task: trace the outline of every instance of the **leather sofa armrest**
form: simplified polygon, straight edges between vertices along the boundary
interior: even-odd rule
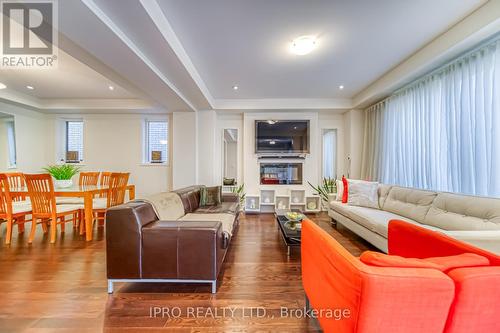
[[[151,204],[145,202],[133,201],[125,204],[113,207],[107,210],[105,219],[106,233],[106,253],[107,275],[109,279],[141,278],[141,266],[142,228],[158,219]]]
[[[149,278],[203,280],[215,280],[220,270],[226,250],[224,246],[224,235],[221,222],[213,221],[156,221],[143,228],[142,278]]]
[[[223,193],[222,196],[222,202],[238,202],[239,204],[239,198],[238,194],[234,193]]]

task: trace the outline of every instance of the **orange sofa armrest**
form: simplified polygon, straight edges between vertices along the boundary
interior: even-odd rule
[[[481,332],[500,332],[500,266],[486,266],[484,267],[478,267],[458,268],[450,271],[448,274],[455,283],[456,287],[456,296],[451,308],[446,327],[445,332],[454,333]]]
[[[424,258],[456,255],[464,253],[474,253],[485,257],[489,259],[491,265],[500,265],[500,257],[492,253],[469,244],[455,239],[439,232],[434,231],[406,222],[398,220],[390,220],[388,230],[388,253],[392,255],[397,255],[410,258]]]
[[[421,333],[419,332],[434,333],[443,332],[451,304],[454,298],[455,288],[452,280],[442,272],[435,269],[421,268],[396,268],[365,266],[363,277],[363,286],[361,306],[359,313],[358,327],[357,332],[369,333],[382,332]]]
[[[450,278],[438,270],[428,269],[375,267],[363,264],[325,231],[311,221],[303,221],[302,226],[302,278],[304,288],[313,308],[319,311],[329,310],[350,314],[339,319],[321,317],[317,318],[325,332],[423,332],[442,332],[454,293],[454,285]],[[440,330],[433,330],[436,326]]]

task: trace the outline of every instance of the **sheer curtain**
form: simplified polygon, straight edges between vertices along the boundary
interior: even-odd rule
[[[324,130],[323,135],[323,177],[331,178],[335,179],[337,176],[336,167],[337,159],[336,154],[337,132],[335,129],[327,129],[329,130]]]
[[[362,173],[363,178],[405,186],[486,196],[500,197],[500,40],[497,39],[454,61],[408,86],[382,102],[366,109],[365,136]]]

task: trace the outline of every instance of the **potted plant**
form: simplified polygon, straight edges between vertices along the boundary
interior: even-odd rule
[[[236,193],[238,195],[240,203],[240,209],[243,210],[244,210],[244,203],[246,195],[244,187],[244,184],[240,184],[242,185],[236,186],[231,189],[232,193]]]
[[[65,188],[73,186],[72,177],[74,176],[80,171],[80,167],[74,165],[68,164],[63,164],[61,165],[50,165],[42,169],[49,173],[55,180],[54,183],[56,188]]]
[[[336,185],[336,179],[327,177],[326,176],[323,180],[322,184],[315,186],[308,182],[309,185],[315,190],[315,194],[319,195],[321,197],[323,205],[327,204],[329,201],[329,197],[332,193],[336,193],[337,190]]]

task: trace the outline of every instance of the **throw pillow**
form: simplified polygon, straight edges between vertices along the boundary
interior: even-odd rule
[[[348,199],[347,201],[349,205],[360,206],[379,209],[378,198],[378,183],[359,180],[348,180],[349,188]]]
[[[342,203],[347,203],[348,201],[348,191],[349,191],[348,187],[348,183],[347,179],[343,176],[342,177],[343,188],[342,199]]]
[[[215,186],[213,187],[202,187],[200,190],[200,206],[216,206],[221,204],[221,194],[222,190],[221,186]]]
[[[344,189],[344,186],[342,180],[336,180],[336,186],[337,190],[336,197],[336,201],[342,201]]]
[[[400,256],[392,255],[371,251],[364,251],[360,257],[360,261],[368,265],[382,267],[413,268],[433,268],[445,272],[454,268],[465,267],[488,266],[490,262],[486,257],[471,253],[466,253],[458,255],[420,259],[416,258],[405,258]]]

